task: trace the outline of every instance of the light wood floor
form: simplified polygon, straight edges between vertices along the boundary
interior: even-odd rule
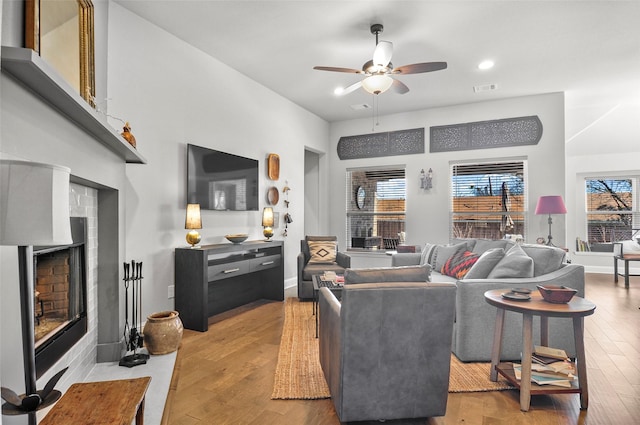
[[[340,424],[330,400],[270,400],[284,315],[283,303],[262,301],[211,318],[209,331],[205,333],[186,331],[178,355],[162,425],[247,424]],[[587,274],[586,297],[597,305],[595,314],[584,319],[590,403],[588,411],[580,411],[578,395],[554,395],[533,397],[530,412],[520,412],[517,391],[456,394],[449,394],[446,416],[422,420],[385,422],[391,424],[484,425],[545,424],[603,424],[628,425],[640,423],[640,282],[640,277],[632,278],[629,290],[620,283],[614,285],[612,275]]]

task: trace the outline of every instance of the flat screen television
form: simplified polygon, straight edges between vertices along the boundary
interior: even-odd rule
[[[188,144],[187,149],[187,203],[198,203],[202,209],[226,211],[258,211],[258,173],[259,161],[211,149]]]

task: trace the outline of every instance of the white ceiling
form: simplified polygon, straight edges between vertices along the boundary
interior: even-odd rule
[[[328,121],[335,121],[371,116],[371,110],[353,110],[351,105],[372,104],[372,96],[361,89],[342,97],[333,95],[334,88],[358,82],[359,75],[312,70],[315,65],[360,68],[372,55],[376,40],[368,28],[374,23],[384,24],[384,32],[379,38],[394,42],[393,65],[398,66],[420,62],[447,61],[448,70],[398,77],[411,89],[407,94],[383,93],[379,97],[379,115],[527,95],[565,91],[567,110],[593,108],[604,111],[621,103],[640,104],[640,1],[417,1],[386,0],[382,1],[244,0],[227,1],[207,0],[115,0],[119,4]],[[474,93],[473,85],[497,83],[498,91]],[[495,60],[495,68],[481,72],[476,65],[485,58]]]

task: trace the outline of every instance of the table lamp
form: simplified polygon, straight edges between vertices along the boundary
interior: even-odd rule
[[[563,201],[562,197],[558,195],[552,195],[550,196],[540,196],[538,200],[535,212],[535,215],[548,214],[548,220],[549,232],[547,244],[551,246],[555,246],[552,242],[551,228],[552,224],[552,214],[566,214],[567,212],[566,208]]]
[[[266,207],[263,209],[262,222],[262,226],[264,227],[263,234],[267,241],[273,236],[274,215],[272,207]]]
[[[33,246],[44,246],[67,245],[72,243],[69,213],[69,168],[54,165],[23,161],[1,159],[0,164],[0,246],[18,246],[18,255],[22,340],[25,386],[25,394],[19,396],[8,388],[2,388],[2,397],[6,402],[2,408],[3,414],[29,414],[29,424],[36,424],[35,411],[51,404],[60,397],[62,393],[52,388],[67,368],[59,372],[52,378],[42,391],[37,391],[36,384],[34,333],[34,289]]]
[[[200,204],[188,204],[186,210],[185,229],[191,230],[187,233],[186,238],[187,242],[192,245],[190,246],[194,249],[201,240],[201,237],[199,233],[196,229],[201,229],[202,227],[200,209]]]

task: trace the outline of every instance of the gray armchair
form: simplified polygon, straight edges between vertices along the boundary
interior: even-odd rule
[[[337,237],[333,236],[306,236],[304,240],[301,240],[301,250],[297,258],[298,284],[298,299],[312,299],[314,295],[313,291],[312,278],[313,274],[321,274],[325,271],[333,271],[339,274],[343,274],[345,270],[350,267],[350,258],[347,254],[338,251]],[[336,252],[336,256],[335,261],[314,263],[309,263],[311,256],[308,241],[331,241],[335,242]]]
[[[445,414],[447,402],[456,286],[450,283],[426,283],[427,271],[422,271],[424,278],[419,281],[407,282],[400,279],[377,283],[349,283],[347,270],[341,303],[328,288],[320,288],[319,303],[320,331],[319,335],[320,361],[340,421],[384,420],[441,416]],[[395,279],[386,271],[371,274]]]

